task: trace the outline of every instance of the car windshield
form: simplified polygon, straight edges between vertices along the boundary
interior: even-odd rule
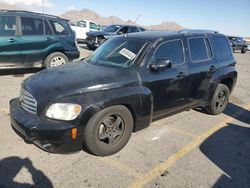
[[[133,66],[136,58],[140,52],[142,48],[146,45],[145,41],[133,39],[129,39],[124,37],[117,37],[119,38],[114,38],[107,41],[103,44],[90,56],[86,59],[87,62],[91,64],[99,65],[104,66],[111,66],[123,68],[129,68]]]
[[[118,25],[111,25],[106,27],[102,30],[105,32],[115,33],[117,31],[122,27]]]

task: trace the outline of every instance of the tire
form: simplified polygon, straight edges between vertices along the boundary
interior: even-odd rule
[[[65,64],[69,62],[68,58],[62,53],[60,52],[53,52],[55,53],[51,53],[50,56],[49,54],[45,60],[44,64],[46,68],[48,68],[58,66]]]
[[[94,51],[96,48],[91,45],[87,44],[87,46],[89,49],[90,50]]]
[[[84,145],[88,152],[97,156],[106,156],[114,154],[121,150],[128,142],[131,136],[133,129],[133,118],[129,110],[124,106],[118,105],[120,106],[115,106],[107,108],[99,112],[92,117],[89,121],[85,129],[84,134]]]
[[[219,84],[215,91],[211,101],[210,102],[209,106],[205,107],[205,111],[210,114],[213,115],[217,115],[222,113],[225,109],[228,103],[229,99],[230,92],[228,87],[227,86],[223,84]]]
[[[246,48],[243,48],[241,51],[242,54],[245,54],[246,52]]]

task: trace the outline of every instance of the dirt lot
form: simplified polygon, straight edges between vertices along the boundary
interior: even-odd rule
[[[132,135],[130,142],[122,151],[115,155],[110,157],[102,158],[92,156],[82,151],[78,153],[69,155],[59,155],[46,153],[33,145],[28,145],[11,130],[8,112],[8,104],[10,99],[18,96],[21,82],[30,75],[14,75],[0,76],[0,128],[1,132],[0,141],[0,187],[40,187],[44,188],[59,187],[69,188],[80,187],[94,187],[107,188],[130,187],[191,187],[240,187],[245,188],[250,187],[250,115],[250,107],[250,52],[246,54],[235,54],[238,61],[237,65],[239,76],[237,86],[231,97],[230,104],[224,114],[217,116],[212,116],[193,110],[181,113],[173,116],[153,123],[149,128]],[[90,52],[81,47],[82,57],[87,56]]]

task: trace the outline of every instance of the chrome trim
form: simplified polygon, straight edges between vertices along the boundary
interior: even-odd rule
[[[21,108],[30,113],[35,114],[37,113],[37,103],[34,97],[28,92],[24,89],[22,88],[20,92],[20,98],[19,96],[20,104]]]

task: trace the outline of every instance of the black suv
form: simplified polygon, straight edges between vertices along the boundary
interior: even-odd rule
[[[48,15],[24,11],[20,11],[0,10],[0,69],[35,67],[49,67],[61,65],[73,60],[79,58],[79,52],[75,42],[75,35],[65,20],[55,16]]]
[[[144,32],[115,37],[109,40],[102,45],[88,58],[80,62],[46,70],[32,76],[23,82],[20,97],[10,102],[11,124],[14,130],[26,140],[33,143],[48,152],[63,153],[78,151],[84,148],[90,153],[103,156],[113,154],[123,148],[129,140],[133,131],[137,131],[149,126],[151,122],[163,117],[186,110],[198,107],[202,107],[210,114],[216,115],[222,113],[228,104],[229,96],[233,90],[237,79],[236,62],[232,52],[228,38],[221,34],[209,32],[196,32],[191,30],[183,32]]]
[[[87,36],[86,41],[87,39],[87,45],[89,49],[93,50],[100,46],[100,45],[108,39],[109,39],[115,36],[124,34],[128,33],[132,33],[145,31],[145,29],[141,27],[132,25],[119,25],[115,24],[117,25],[110,25],[106,27],[100,31],[96,31],[86,32]]]
[[[228,37],[230,41],[230,42],[231,45],[234,53],[236,50],[240,50],[242,54],[246,53],[247,49],[247,45],[246,41],[241,37],[229,36]]]

